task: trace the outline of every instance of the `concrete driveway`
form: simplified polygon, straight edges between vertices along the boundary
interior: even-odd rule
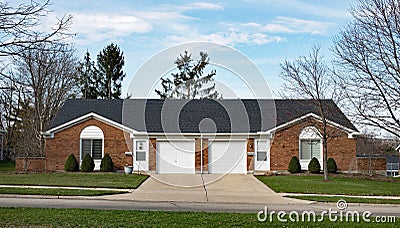
[[[114,199],[142,201],[187,202],[213,202],[236,203],[249,203],[278,204],[307,204],[311,202],[301,200],[285,198],[277,194],[257,179],[252,175],[238,174],[228,174],[224,175],[216,174],[154,174],[138,188],[131,193],[119,195],[104,196],[103,198]]]

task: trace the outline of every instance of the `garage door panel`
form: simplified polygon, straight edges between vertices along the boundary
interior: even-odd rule
[[[172,142],[157,142],[157,173],[195,173],[194,165],[195,167],[195,156],[194,151],[195,147],[193,141],[176,141]]]
[[[230,141],[232,142],[224,141],[214,141],[209,147],[209,173],[247,173],[246,154],[246,141]]]

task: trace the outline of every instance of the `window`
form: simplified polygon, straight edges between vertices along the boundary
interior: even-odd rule
[[[146,146],[145,148],[146,141],[142,140],[144,141],[136,141],[136,149],[135,153],[136,161],[146,161]]]
[[[317,128],[316,128],[312,126],[308,126],[303,129],[300,134],[299,139],[299,156],[300,160],[310,160],[314,157],[315,157],[319,160],[321,160],[321,137],[320,133]]]
[[[387,176],[398,176],[399,174],[399,163],[397,162],[387,162],[386,165],[387,172]]]
[[[99,127],[95,126],[89,126],[84,128],[80,134],[81,146],[81,161],[88,153],[93,159],[98,160],[102,159],[103,155],[103,145],[104,135],[102,131]]]
[[[257,161],[267,161],[268,145],[268,144],[266,140],[258,140],[257,143]]]
[[[310,139],[301,139],[300,142],[300,159],[303,160],[310,160],[314,157],[315,157],[319,160],[320,160],[321,150],[321,144],[320,140]]]
[[[103,140],[101,139],[82,139],[81,158],[82,159],[88,154],[94,159],[102,159],[102,148]]]

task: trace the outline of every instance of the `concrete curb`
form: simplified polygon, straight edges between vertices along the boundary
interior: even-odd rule
[[[309,193],[311,194],[301,193],[276,193],[279,195],[283,197],[292,196],[316,196],[335,197],[340,197],[357,198],[376,199],[399,199],[400,201],[400,196],[379,196],[367,195],[369,196],[361,195],[341,195],[323,194],[315,194]]]

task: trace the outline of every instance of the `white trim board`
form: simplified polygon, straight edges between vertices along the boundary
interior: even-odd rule
[[[118,123],[95,113],[92,112],[74,119],[70,121],[53,128],[46,131],[41,134],[45,134],[47,138],[52,138],[54,137],[54,133],[56,133],[65,129],[73,126],[83,122],[89,119],[95,119],[115,127],[121,130],[129,132],[134,134],[139,132],[135,130]]]
[[[281,129],[291,125],[295,123],[305,119],[311,117],[317,120],[322,122],[322,118],[319,116],[313,113],[309,113],[307,114],[302,116],[298,118],[280,125],[275,127],[275,128],[268,130],[264,132],[256,132],[259,134],[272,134],[277,131]],[[360,134],[360,133],[354,130],[348,128],[344,126],[333,121],[327,119],[327,121],[328,125],[329,125],[339,128],[348,132],[348,136],[349,138],[353,138],[356,135]]]

